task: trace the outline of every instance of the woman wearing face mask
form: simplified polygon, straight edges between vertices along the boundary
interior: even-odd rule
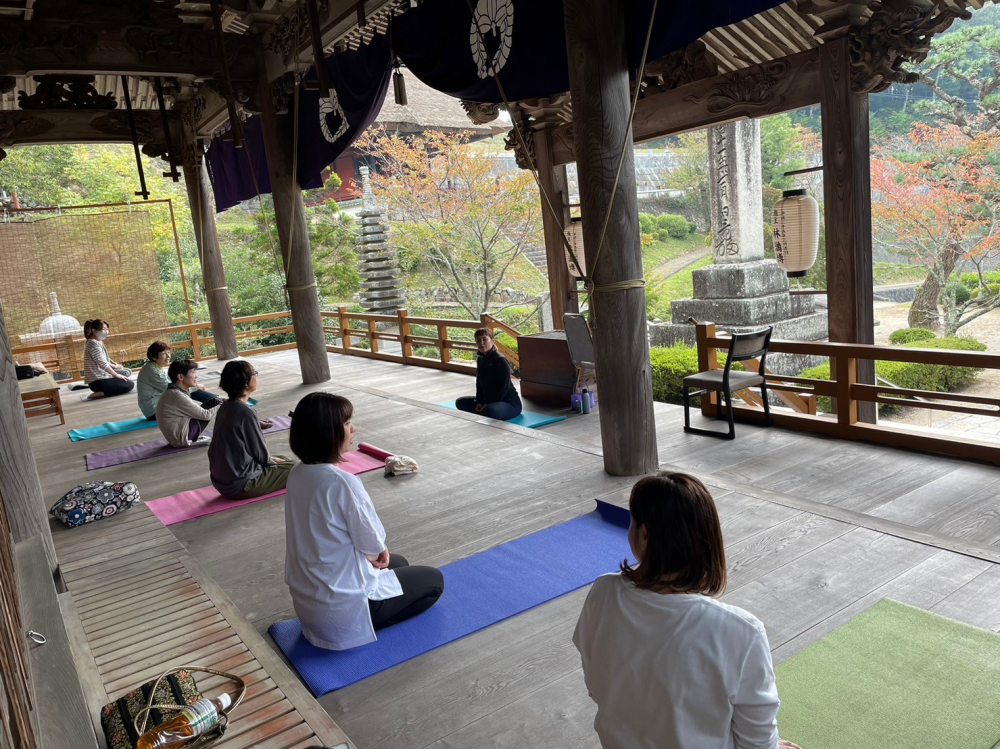
[[[522,405],[518,393],[511,380],[512,371],[509,362],[496,348],[492,331],[486,327],[475,330],[477,354],[476,396],[457,398],[456,409],[472,413],[478,413],[490,418],[507,421],[516,417],[522,412]]]
[[[109,397],[129,393],[135,385],[130,379],[131,371],[110,359],[104,342],[109,333],[109,324],[102,319],[86,320],[84,327],[84,335],[86,339],[84,354],[84,382],[93,392],[89,398]]]

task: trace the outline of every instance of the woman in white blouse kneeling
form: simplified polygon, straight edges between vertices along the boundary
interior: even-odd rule
[[[599,708],[594,726],[605,749],[798,749],[794,744],[779,740],[777,725],[779,702],[767,637],[762,623],[748,612],[716,600],[726,586],[726,566],[722,532],[713,498],[697,477],[663,472],[640,479],[631,492],[629,540],[636,567],[623,562],[621,572],[600,577],[594,584],[583,607],[573,639],[581,654],[586,687]]]
[[[343,455],[351,449],[355,429],[352,424],[353,406],[346,398],[318,391],[304,397],[295,408],[290,433],[290,446],[301,462],[289,472],[285,510],[286,534],[286,579],[305,638],[315,646],[340,651],[376,641],[375,631],[416,616],[431,607],[444,591],[442,572],[432,567],[410,566],[404,557],[389,552],[385,544],[385,530],[360,479],[336,467]]]

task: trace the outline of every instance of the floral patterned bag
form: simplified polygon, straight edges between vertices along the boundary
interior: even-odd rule
[[[191,705],[201,699],[194,677],[186,670],[178,670],[164,679],[151,681],[136,689],[104,707],[101,712],[101,721],[109,749],[135,749],[139,735],[135,723],[135,719],[149,703],[151,696],[154,703],[164,703],[185,706]],[[172,712],[163,714],[156,709],[150,716],[153,727],[173,716]]]
[[[106,482],[90,482],[76,487],[66,494],[51,507],[50,513],[68,527],[72,528],[116,515],[130,508],[141,499],[136,484],[129,482]]]

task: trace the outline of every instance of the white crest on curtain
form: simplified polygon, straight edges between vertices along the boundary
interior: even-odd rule
[[[473,57],[478,69],[478,76],[483,79],[493,75],[494,71],[499,72],[507,62],[512,46],[513,22],[513,0],[479,0],[474,11],[470,32],[470,41]],[[499,44],[491,62],[485,40],[491,35],[499,36]]]
[[[321,131],[325,139],[330,143],[334,143],[347,132],[349,125],[346,115],[339,101],[335,88],[329,87],[330,97],[320,97],[319,116]],[[340,124],[336,131],[332,131],[327,117],[332,114],[338,116],[340,120]]]

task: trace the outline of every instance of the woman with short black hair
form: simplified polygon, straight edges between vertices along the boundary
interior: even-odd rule
[[[84,336],[86,340],[84,351],[84,382],[93,392],[88,398],[93,399],[120,395],[130,392],[136,384],[130,379],[132,371],[111,360],[104,342],[109,334],[109,324],[103,319],[85,320],[84,327]]]
[[[431,607],[445,590],[442,573],[433,567],[411,566],[404,557],[389,553],[385,543],[385,531],[362,481],[336,466],[351,448],[354,434],[352,403],[344,397],[322,392],[306,395],[295,408],[290,435],[291,448],[301,462],[290,472],[285,505],[286,540],[285,578],[306,639],[315,646],[339,651],[376,641],[375,631],[416,616]]]
[[[250,396],[257,388],[258,373],[250,363],[243,359],[227,362],[221,374],[220,385],[229,398],[218,410],[212,439],[208,451],[212,484],[222,496],[231,499],[245,499],[259,497],[285,488],[289,472],[296,462],[286,457],[269,454],[263,433],[269,422],[261,422],[248,404]]]
[[[154,415],[160,430],[170,445],[177,448],[210,443],[208,438],[202,435],[209,422],[215,415],[222,403],[218,398],[201,403],[194,401],[189,394],[192,389],[198,387],[197,378],[197,364],[190,360],[179,360],[171,363],[167,374],[170,384],[158,401]]]
[[[680,473],[662,472],[642,478],[634,485],[629,502],[630,518],[629,543],[637,564],[622,563],[620,573],[604,575],[595,582],[584,605],[572,640],[581,653],[585,683],[599,710],[594,725],[604,748],[656,747],[660,749],[690,749],[777,748],[798,749],[795,745],[779,740],[777,726],[779,702],[766,632],[760,621],[748,612],[716,600],[726,586],[726,564],[722,531],[714,501],[699,479]]]
[[[509,362],[496,348],[493,331],[483,326],[475,331],[475,339],[477,350],[476,393],[475,397],[461,397],[456,400],[456,408],[465,412],[481,414],[490,418],[507,421],[516,417],[522,412],[522,405],[518,392],[511,380],[512,371]]]
[[[171,384],[167,371],[172,359],[172,347],[166,341],[155,341],[146,349],[147,360],[139,371],[136,382],[139,407],[143,415],[150,420],[155,420],[157,404],[164,393]],[[201,384],[189,393],[192,399],[204,405],[218,397],[207,391]]]

